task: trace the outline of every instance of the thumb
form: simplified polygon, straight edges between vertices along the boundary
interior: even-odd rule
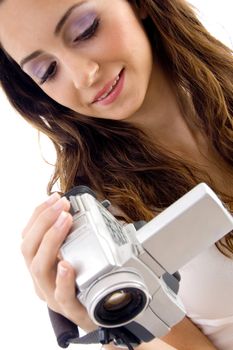
[[[77,297],[77,290],[75,282],[76,274],[74,268],[66,261],[63,260],[58,263],[56,282],[55,295],[55,299],[61,309],[63,313],[66,317],[86,331],[91,331],[97,328],[97,325],[94,324],[89,317],[87,312],[84,306],[80,302]]]

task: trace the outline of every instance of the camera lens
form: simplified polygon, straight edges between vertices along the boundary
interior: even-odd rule
[[[115,326],[121,324],[126,323],[135,318],[144,308],[146,304],[147,300],[146,296],[143,291],[136,288],[123,288],[125,289],[116,290],[110,294],[106,296],[97,303],[94,314],[95,318],[99,324],[110,326]]]
[[[94,283],[88,291],[84,304],[86,307],[90,317],[97,325],[105,327],[119,327],[127,324],[139,315],[148,305],[151,299],[150,295],[142,277],[134,271],[130,270],[125,270],[120,270],[114,271],[109,274],[105,275]]]
[[[132,295],[131,293],[121,290],[116,292],[115,292],[107,297],[105,301],[104,302],[103,307],[108,311],[114,311],[119,310],[127,306],[132,300]]]

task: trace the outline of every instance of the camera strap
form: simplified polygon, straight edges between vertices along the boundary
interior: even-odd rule
[[[65,348],[71,343],[71,340],[81,344],[94,344],[99,342],[98,339],[98,335],[96,331],[90,333],[83,337],[80,337],[78,328],[76,324],[75,324],[71,321],[60,314],[55,312],[49,308],[48,308],[50,320],[55,334],[57,339],[57,342],[60,347]]]
[[[80,337],[79,332],[77,325],[60,314],[55,312],[48,308],[50,320],[56,336],[58,345],[62,348],[67,348],[71,344],[99,344],[106,345],[113,341],[115,344],[127,346],[129,350],[133,350],[133,345],[138,345],[142,342],[125,327],[111,328],[105,328],[101,327],[96,330],[85,335]]]

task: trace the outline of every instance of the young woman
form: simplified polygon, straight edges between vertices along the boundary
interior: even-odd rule
[[[203,180],[218,194],[228,207],[233,209],[233,68],[233,60],[231,51],[207,32],[185,0],[84,0],[39,0],[1,0],[0,5],[0,74],[1,84],[11,102],[18,112],[37,129],[48,135],[53,142],[58,153],[54,176],[47,187],[50,194],[54,184],[59,181],[62,193],[79,184],[86,184],[96,192],[100,199],[107,198],[111,201],[115,214],[127,221],[149,220]],[[159,349],[214,349],[229,350],[233,348],[233,278],[233,238],[231,233],[181,270],[181,295],[189,317],[196,325],[186,318],[163,339],[140,345],[140,350]],[[36,292],[54,310],[62,314],[87,331],[95,328],[75,296],[75,272],[67,262],[58,260],[59,249],[72,224],[68,202],[55,193],[47,201],[36,208],[23,233],[22,251],[35,284]],[[209,336],[209,341],[196,326]]]

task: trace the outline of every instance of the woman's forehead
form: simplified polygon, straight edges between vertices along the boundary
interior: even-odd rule
[[[96,0],[64,0],[60,1],[54,0],[0,0],[0,41],[2,45],[13,58],[17,58],[21,51],[24,47],[29,50],[33,50],[35,45],[38,46],[38,41],[40,42],[49,37],[49,34],[54,32],[56,24],[57,24],[68,10],[74,6],[83,7],[96,3]],[[105,0],[98,0],[101,2]]]
[[[3,0],[2,4],[0,4],[0,42],[3,47],[16,62],[18,62],[24,57],[37,50],[43,50],[50,49],[54,42],[54,34],[59,23],[73,7],[76,13],[80,15],[89,9],[99,11],[103,16],[103,13],[111,16],[120,9],[130,6],[127,0],[59,0]]]
[[[95,4],[100,4],[107,0],[63,0],[59,1],[53,0],[0,0],[0,29],[7,26],[6,30],[10,26],[17,25],[19,22],[21,25],[21,29],[23,29],[22,22],[26,21],[31,24],[34,21],[34,26],[30,29],[33,30],[39,23],[43,24],[47,19],[48,23],[50,19],[56,18],[57,15],[62,15],[63,11],[70,7],[82,7]]]

